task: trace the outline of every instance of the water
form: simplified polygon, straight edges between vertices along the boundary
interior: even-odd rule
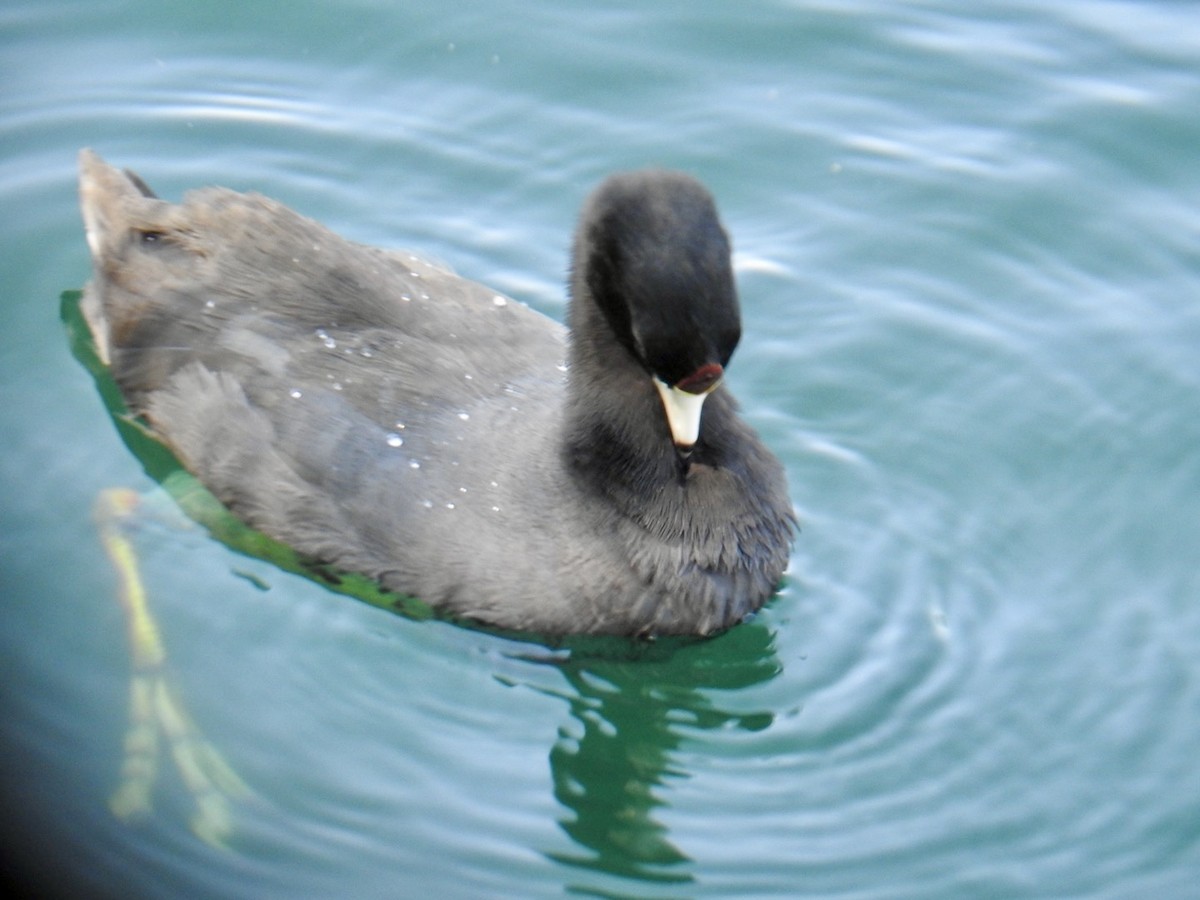
[[[4,501],[0,537],[4,866],[25,881],[86,896],[747,896],[892,897],[1193,896],[1200,871],[1200,595],[1196,527],[1200,511],[1200,250],[1200,29],[1189,5],[1169,3],[785,3],[445,4],[416,8],[366,1],[340,4],[10,3],[2,15],[0,237],[6,298],[0,347]],[[802,527],[785,592],[752,624],[709,642],[639,659],[589,657],[385,613],[158,520],[136,538],[177,687],[191,715],[254,792],[234,804],[230,847],[215,850],[190,833],[191,798],[164,757],[151,818],[131,826],[107,810],[120,768],[129,665],[114,577],[90,516],[102,488],[153,486],[117,434],[87,372],[71,357],[58,313],[61,293],[82,286],[89,268],[74,198],[74,153],[85,144],[140,172],[167,197],[206,182],[265,192],[359,241],[414,248],[558,317],[569,234],[581,197],[607,171],[647,163],[687,168],[713,188],[737,247],[746,334],[729,375],[748,416],[785,462]]]

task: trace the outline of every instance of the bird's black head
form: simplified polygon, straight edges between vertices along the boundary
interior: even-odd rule
[[[710,194],[696,179],[678,172],[650,170],[614,175],[600,185],[590,199],[581,226],[585,249],[583,281],[621,344],[660,382],[699,395],[717,384],[736,347],[741,333],[739,306],[732,272],[730,244]]]

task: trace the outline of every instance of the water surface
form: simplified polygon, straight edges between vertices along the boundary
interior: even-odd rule
[[[1200,29],[1186,3],[782,3],[449,4],[412,8],[387,3],[187,4],[168,2],[8,4],[0,49],[0,257],[6,294],[0,340],[3,502],[0,541],[4,865],[24,880],[86,896],[743,896],[894,897],[1189,896],[1200,875],[1200,574],[1195,563],[1200,512],[1200,166]],[[120,766],[130,667],[114,579],[90,515],[102,488],[155,486],[113,427],[89,373],[71,356],[58,305],[89,273],[74,197],[74,154],[85,145],[140,173],[166,197],[210,182],[265,192],[359,241],[417,249],[560,318],[569,233],[581,198],[609,170],[651,164],[685,168],[713,188],[736,246],[746,332],[729,377],[748,417],[785,462],[802,527],[784,592],[753,622],[711,642],[627,658],[574,653],[385,613],[159,520],[140,529],[137,542],[180,696],[253,793],[235,803],[229,847],[211,848],[189,830],[193,802],[164,756],[151,817],[131,826],[108,811]]]

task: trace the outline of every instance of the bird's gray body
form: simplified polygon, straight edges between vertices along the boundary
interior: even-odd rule
[[[80,191],[95,271],[83,304],[95,340],[129,406],[203,484],[246,523],[314,560],[371,577],[390,590],[415,596],[444,614],[537,633],[708,634],[731,625],[759,607],[774,591],[788,558],[793,520],[781,466],[736,414],[732,398],[720,387],[706,401],[700,444],[687,460],[676,451],[664,420],[662,403],[644,367],[618,341],[590,297],[578,267],[587,233],[577,238],[571,337],[562,326],[495,292],[412,255],[353,244],[268,198],[213,188],[191,192],[179,206],[152,197],[140,181],[84,151]]]

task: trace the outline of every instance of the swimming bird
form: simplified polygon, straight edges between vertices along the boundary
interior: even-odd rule
[[[373,579],[388,590],[416,597],[447,618],[537,634],[708,635],[728,628],[760,608],[776,590],[789,558],[795,524],[783,467],[740,416],[723,378],[742,331],[729,242],[709,191],[690,175],[665,170],[626,171],[604,179],[583,205],[570,256],[568,327],[419,255],[354,244],[266,196],[213,187],[189,192],[179,205],[159,199],[139,177],[84,149],[79,158],[81,207],[94,270],[81,304],[98,351],[132,413],[239,519],[309,559]]]

